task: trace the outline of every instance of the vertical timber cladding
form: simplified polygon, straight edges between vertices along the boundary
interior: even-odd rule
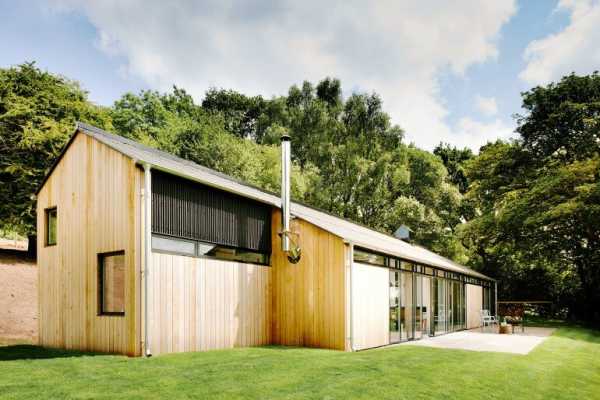
[[[342,239],[303,220],[295,219],[291,221],[291,231],[299,234],[293,238],[303,250],[301,260],[296,264],[291,264],[281,249],[280,238],[278,234],[281,224],[281,211],[274,208],[272,220],[272,253],[271,262],[272,268],[273,296],[272,341],[276,344],[336,349],[345,350],[346,306],[345,260],[346,249]]]
[[[481,317],[480,313],[482,308],[483,288],[482,286],[470,284],[465,284],[466,300],[467,305],[466,310],[466,319],[467,329],[470,329],[478,327],[481,325]]]
[[[139,202],[142,184],[142,174],[131,159],[90,137],[84,134],[78,133],[38,195],[37,230],[44,233],[45,225],[44,208],[57,206],[57,245],[46,247],[43,240],[38,241],[39,342],[42,346],[135,355],[140,355],[140,269],[141,263]],[[98,315],[98,253],[121,251],[125,251],[125,316]]]
[[[159,171],[152,171],[152,232],[169,236],[184,238],[262,252],[267,254],[271,252],[271,207],[253,200]]]
[[[189,351],[199,351],[271,344],[272,295],[271,288],[272,268],[268,266],[215,259],[153,252],[149,282],[148,305],[148,325],[151,354],[158,354]],[[271,206],[243,197],[159,171],[152,171],[152,233],[251,250],[271,254]]]
[[[352,318],[353,326],[353,343],[356,350],[378,347],[389,344],[390,277],[390,269],[362,263],[353,262],[353,295],[352,300],[353,314]]]
[[[271,344],[271,268],[267,266],[212,259],[160,253],[154,252],[152,256],[152,271],[149,275],[149,326],[150,349],[154,355],[173,352],[196,351],[263,345]]]

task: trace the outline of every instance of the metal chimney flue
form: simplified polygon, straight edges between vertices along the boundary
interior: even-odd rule
[[[289,236],[290,232],[290,183],[291,161],[291,145],[290,136],[284,134],[281,138],[281,163],[282,167],[281,182],[281,197],[282,219],[282,230],[281,235],[282,251],[288,253],[290,250],[290,240]]]

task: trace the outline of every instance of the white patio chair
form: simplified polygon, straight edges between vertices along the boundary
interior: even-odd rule
[[[490,314],[489,310],[485,309],[481,309],[483,310],[480,310],[480,318],[481,318],[480,322],[482,330],[483,332],[484,327],[493,325],[498,323],[496,317]]]

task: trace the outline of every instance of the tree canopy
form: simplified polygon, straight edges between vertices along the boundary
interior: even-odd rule
[[[26,63],[17,67],[0,70],[0,205],[0,229],[10,229],[23,234],[35,233],[35,203],[32,197],[45,174],[68,139],[77,120],[87,122],[101,128],[112,129],[111,120],[106,110],[90,103],[87,99],[87,93],[81,89],[77,83],[66,78],[42,71],[36,67],[34,63]]]
[[[598,107],[600,96],[600,76],[596,73],[583,77],[570,75],[558,82],[523,93],[523,106],[527,113],[518,117],[517,132],[522,136],[512,143],[500,142],[484,146],[478,156],[466,163],[466,176],[470,183],[466,198],[476,204],[477,216],[461,227],[464,240],[473,253],[472,262],[488,272],[494,272],[501,278],[504,294],[513,298],[551,299],[575,316],[590,321],[600,321],[600,314],[596,305],[600,303],[600,172],[600,114]]]

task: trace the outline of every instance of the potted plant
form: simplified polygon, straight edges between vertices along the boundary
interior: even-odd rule
[[[504,317],[502,322],[500,324],[499,329],[499,333],[502,334],[509,334],[510,332],[511,325],[508,322],[506,317]]]

